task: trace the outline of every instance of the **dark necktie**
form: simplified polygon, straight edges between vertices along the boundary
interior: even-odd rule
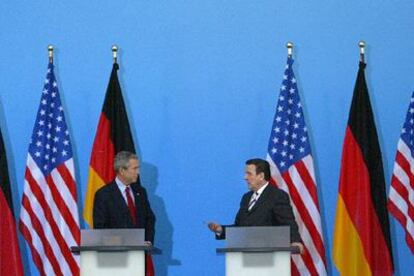
[[[128,206],[130,214],[131,217],[134,225],[136,225],[136,208],[131,196],[130,192],[130,188],[127,186],[125,190],[127,201]]]

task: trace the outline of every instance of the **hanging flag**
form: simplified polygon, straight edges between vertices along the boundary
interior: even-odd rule
[[[317,189],[314,171],[314,165],[301,102],[294,73],[292,68],[293,60],[290,54],[288,57],[273,124],[268,147],[267,159],[271,167],[272,177],[271,181],[290,195],[292,205],[295,217],[299,227],[299,231],[304,245],[304,253],[301,255],[296,254],[292,256],[292,275],[327,275],[326,260]]]
[[[118,63],[114,63],[105,97],[104,103],[98,125],[91,156],[89,170],[89,175],[84,210],[84,220],[93,228],[93,207],[94,197],[97,190],[106,184],[109,183],[115,179],[115,173],[113,165],[114,158],[117,153],[121,151],[127,151],[135,153],[135,148],[132,136],[124,102],[117,74],[119,67]],[[154,271],[152,259],[150,255],[146,255],[146,275],[150,276],[154,275]]]
[[[84,210],[84,220],[93,228],[93,208],[94,196],[97,190],[106,184],[114,180],[115,174],[113,164],[115,155],[120,151],[127,151],[135,153],[135,149],[125,107],[117,74],[119,67],[117,63],[114,62],[111,74],[110,79],[96,133],[91,156],[89,170],[89,175]]]
[[[380,148],[364,73],[366,63],[360,62],[344,141],[343,148],[334,234],[333,249],[333,260],[341,275],[393,275],[393,265],[389,225],[389,221],[386,208],[386,197],[383,167]]]
[[[79,246],[80,238],[79,218],[73,156],[68,127],[67,126],[55,76],[53,63],[49,63],[47,74],[35,123],[29,147],[25,175],[19,226],[20,230],[30,247],[33,260],[41,275],[79,275],[79,257],[72,254],[70,250],[70,246]]]
[[[23,270],[17,235],[16,223],[13,210],[13,206],[11,188],[8,171],[7,159],[2,134],[0,130],[0,275],[14,275],[19,276],[23,275]]]
[[[388,208],[390,212],[400,223],[404,228],[406,233],[405,238],[408,246],[414,255],[414,172],[414,158],[413,160],[414,152],[414,94],[413,92],[400,138],[398,142],[396,155],[388,200]]]

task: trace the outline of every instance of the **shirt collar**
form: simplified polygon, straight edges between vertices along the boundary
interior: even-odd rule
[[[116,176],[115,181],[119,189],[122,193],[124,193],[127,186],[128,185],[123,184],[123,182],[117,177]]]
[[[258,190],[256,192],[258,195],[259,197],[267,186],[268,186],[269,182],[268,182],[264,185]]]

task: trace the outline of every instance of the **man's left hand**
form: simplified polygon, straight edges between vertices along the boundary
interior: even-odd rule
[[[299,248],[300,254],[303,254],[304,250],[304,245],[302,243],[298,242],[294,242],[290,244],[292,245],[290,246],[295,246]]]

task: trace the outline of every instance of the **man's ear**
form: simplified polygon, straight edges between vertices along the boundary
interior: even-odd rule
[[[260,175],[260,176],[264,181],[265,177],[264,172],[261,172]]]

